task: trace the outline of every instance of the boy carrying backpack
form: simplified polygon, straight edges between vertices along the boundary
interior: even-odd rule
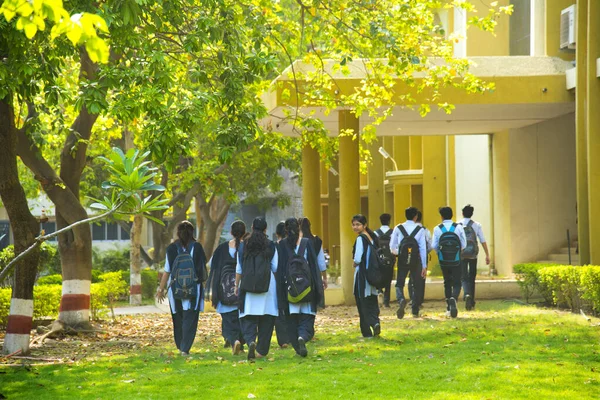
[[[393,276],[393,271],[396,259],[395,255],[391,252],[390,243],[393,230],[389,226],[391,219],[391,214],[385,213],[380,216],[381,227],[374,232],[378,239],[379,247],[377,251],[380,261],[380,263],[385,272],[384,281],[384,286],[381,290],[383,297],[383,303],[384,307],[389,308],[390,306],[390,295],[391,283]]]
[[[397,316],[400,320],[404,317],[406,305],[406,300],[404,294],[404,288],[407,275],[410,273],[415,288],[414,293],[415,297],[412,303],[412,313],[413,317],[419,317],[419,308],[422,301],[421,297],[422,291],[421,286],[427,270],[426,254],[426,245],[425,232],[422,227],[416,224],[418,209],[414,207],[410,207],[405,210],[406,222],[397,226],[393,231],[390,244],[393,253],[398,256],[398,269],[396,287],[396,291],[399,307],[397,311]]]
[[[466,246],[466,240],[464,231],[462,226],[452,221],[453,211],[451,207],[441,207],[439,211],[442,219],[442,223],[434,228],[432,244],[432,248],[437,251],[438,257],[444,280],[444,288],[447,307],[446,315],[456,319],[458,313],[456,300],[460,292],[461,278],[461,252]]]

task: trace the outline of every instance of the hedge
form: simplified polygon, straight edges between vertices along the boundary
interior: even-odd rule
[[[514,270],[527,302],[536,291],[550,304],[569,308],[573,311],[590,310],[596,313],[600,313],[600,266],[572,266],[541,264],[519,264],[514,266]]]

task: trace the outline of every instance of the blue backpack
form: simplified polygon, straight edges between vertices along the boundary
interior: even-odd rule
[[[459,267],[461,263],[461,243],[459,238],[455,231],[457,224],[454,222],[449,230],[442,224],[438,225],[442,233],[439,239],[438,250],[438,258],[441,267]]]
[[[171,286],[173,297],[176,299],[190,299],[198,297],[198,279],[194,262],[191,252],[194,242],[192,242],[187,249],[177,243],[177,248],[178,254],[173,263],[171,270]]]

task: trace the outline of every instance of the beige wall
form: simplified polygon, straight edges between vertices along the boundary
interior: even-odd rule
[[[494,215],[494,245],[496,249],[493,262],[498,274],[506,276],[512,274],[511,220],[510,209],[511,192],[510,183],[510,132],[506,131],[497,133],[492,136],[493,195]]]
[[[575,122],[573,113],[568,115],[523,128],[511,130],[507,133],[494,135],[494,145],[498,147],[493,153],[500,158],[494,161],[495,211],[497,251],[496,260],[502,262],[501,270],[505,271],[513,264],[545,259],[549,253],[566,244],[566,230],[570,229],[572,235],[576,235]],[[507,244],[511,248],[507,256],[502,256]],[[501,247],[499,237],[504,239]],[[506,236],[507,228],[511,237]],[[506,170],[505,162],[509,162]]]

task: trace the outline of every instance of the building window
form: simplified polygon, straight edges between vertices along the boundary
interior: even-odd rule
[[[115,223],[109,223],[107,224],[106,225],[107,231],[107,235],[106,239],[109,240],[119,240],[119,235],[118,235],[120,227]]]
[[[10,223],[7,221],[0,221],[0,251],[7,247],[10,243]]]
[[[527,56],[531,55],[531,0],[511,0],[509,4],[513,5],[514,10],[509,20],[510,28],[509,32],[510,40],[510,56]]]
[[[41,224],[41,229],[44,230],[44,231],[46,235],[49,234],[54,233],[56,230],[56,222],[47,222]],[[56,236],[48,240],[52,241],[56,241],[57,239],[57,237]]]
[[[100,223],[96,223],[92,224],[92,240],[106,240],[106,235],[105,231],[106,227],[106,223],[104,222],[98,222]]]
[[[121,240],[130,240],[130,236],[128,232],[122,227],[120,227]],[[131,230],[132,223],[127,223]]]
[[[130,236],[118,223],[114,222],[109,223],[103,222],[92,224],[92,240],[108,240],[112,241],[119,240],[129,240]]]

